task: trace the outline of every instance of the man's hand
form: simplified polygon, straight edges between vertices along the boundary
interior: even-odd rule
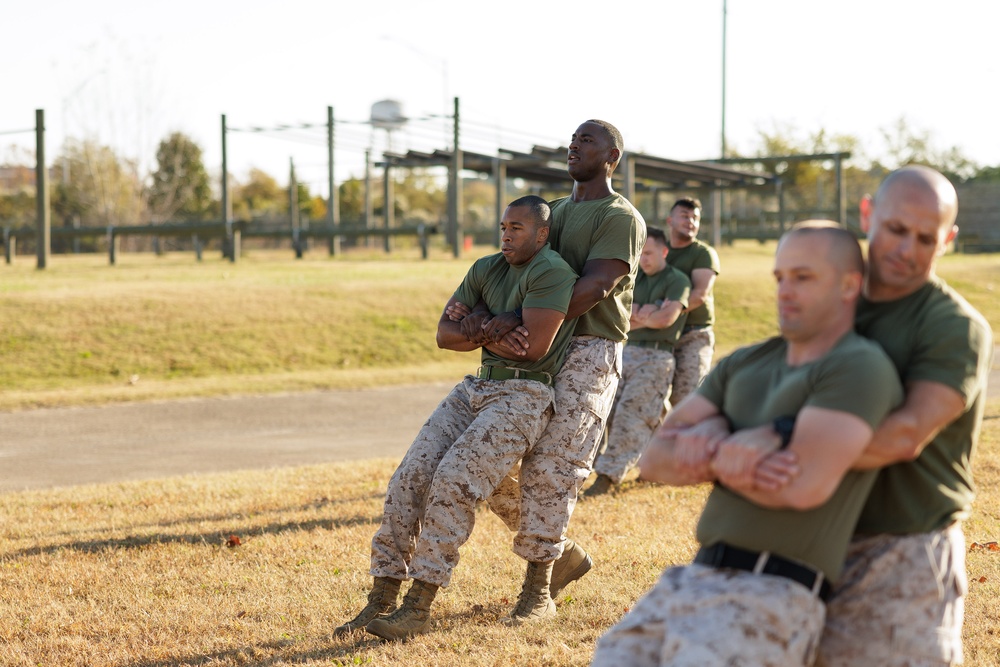
[[[761,426],[737,431],[718,444],[716,453],[710,466],[720,482],[733,489],[752,489],[754,482],[754,472],[759,463],[769,454],[780,449],[781,439],[774,431],[770,423]]]
[[[463,303],[456,301],[447,305],[444,313],[451,321],[459,323],[461,332],[469,341],[479,345],[486,345],[490,340],[484,333],[482,323],[491,317],[490,311],[483,309],[473,309]]]
[[[530,346],[528,340],[529,332],[522,324],[520,319],[512,312],[505,312],[486,320],[481,324],[483,336],[493,344],[500,347],[517,356],[524,356],[526,351]]]
[[[794,453],[787,450],[779,450],[767,456],[761,460],[754,470],[752,488],[760,491],[771,492],[778,491],[787,486],[801,473],[797,457]]]
[[[460,302],[456,301],[453,303],[448,305],[445,310],[445,313],[451,321],[458,322],[462,320],[471,314],[471,308]]]
[[[675,458],[678,469],[685,472],[692,473],[710,471],[711,462],[717,452],[719,444],[730,435],[728,423],[724,417],[716,416],[704,420],[690,427],[677,430],[674,435]]]

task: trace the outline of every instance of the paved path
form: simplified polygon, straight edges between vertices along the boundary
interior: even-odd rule
[[[0,492],[164,477],[184,474],[233,471],[382,457],[401,457],[426,418],[453,385],[449,382],[426,385],[359,390],[129,404],[90,408],[60,408],[0,414]],[[1000,396],[1000,346],[990,378],[990,397]]]
[[[0,414],[0,492],[165,477],[185,474],[255,469],[380,457],[401,457],[424,421],[454,384],[437,384],[364,390],[124,404],[103,407],[46,409]]]

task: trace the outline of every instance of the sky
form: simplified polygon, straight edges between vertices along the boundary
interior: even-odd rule
[[[228,169],[239,179],[256,167],[287,183],[290,164],[315,193],[327,193],[325,127],[328,105],[336,117],[335,181],[362,175],[366,148],[376,158],[385,150],[450,148],[453,99],[459,98],[461,148],[484,153],[566,145],[578,124],[592,117],[607,120],[621,129],[627,149],[682,161],[719,157],[724,107],[727,147],[749,153],[758,148],[760,132],[780,131],[803,140],[817,132],[855,135],[870,158],[882,151],[882,131],[903,119],[915,133],[926,133],[936,149],[956,147],[980,165],[1000,165],[1000,58],[996,43],[1000,4],[995,0],[724,0],[717,0],[563,1],[484,3],[437,0],[361,2],[329,0],[177,0],[161,3],[112,0],[7,2],[0,19],[0,163],[22,159],[33,146],[35,109],[46,110],[46,153],[51,163],[67,137],[94,139],[147,166],[155,164],[156,144],[171,132],[182,131],[201,145],[209,173],[221,174],[221,116],[226,114]],[[370,125],[372,104],[396,99],[408,122],[391,132]],[[723,86],[723,24],[726,56]]]

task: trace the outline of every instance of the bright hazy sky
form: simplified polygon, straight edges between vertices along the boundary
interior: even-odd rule
[[[36,107],[47,110],[47,155],[53,161],[66,137],[92,137],[150,165],[159,140],[178,129],[201,144],[209,172],[217,175],[221,165],[220,114],[235,128],[325,123],[328,104],[337,117],[336,180],[361,175],[365,147],[380,155],[388,136],[366,124],[373,102],[395,98],[412,119],[451,113],[453,96],[460,99],[462,147],[481,152],[565,145],[580,121],[600,117],[620,127],[628,149],[680,160],[708,159],[719,155],[722,112],[722,0],[673,0],[452,2],[295,0],[176,0],[166,3],[114,0],[9,2],[0,13],[0,163],[17,154],[14,145],[34,147],[34,135],[9,132],[33,127]],[[979,164],[1000,165],[1000,2],[993,0],[728,0],[726,125],[728,145],[747,152],[757,147],[758,131],[783,128],[803,138],[818,130],[859,136],[872,157],[881,153],[881,132],[902,117],[940,149],[956,146]],[[286,182],[290,159],[314,192],[325,193],[325,133],[321,128],[265,135],[233,132],[228,141],[230,171],[240,178],[254,165]],[[414,120],[391,136],[393,148],[445,149],[450,141],[448,120]]]

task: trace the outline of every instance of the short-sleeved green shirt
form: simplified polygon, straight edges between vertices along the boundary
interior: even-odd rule
[[[718,275],[722,271],[718,255],[713,247],[695,238],[690,245],[678,248],[670,246],[666,262],[685,273],[690,279],[694,269],[710,269]],[[709,326],[715,323],[714,302],[714,296],[713,291],[709,291],[703,304],[688,314],[687,321],[687,326]]]
[[[668,301],[681,303],[683,307],[687,307],[691,286],[690,279],[679,270],[668,265],[662,270],[650,276],[639,270],[634,292],[633,303],[641,305],[650,304],[660,304]],[[628,343],[641,342],[657,342],[665,346],[659,349],[671,349],[680,336],[686,320],[686,314],[681,313],[675,322],[669,327],[658,329],[643,327],[630,329]]]
[[[893,464],[882,469],[859,521],[857,532],[865,534],[912,534],[932,531],[967,517],[974,495],[971,462],[982,421],[989,371],[992,363],[993,339],[989,325],[981,315],[941,279],[935,277],[916,292],[900,299],[887,302],[861,301],[856,320],[856,331],[879,343],[891,357],[904,385],[916,381],[929,381],[942,384],[960,393],[965,400],[966,409],[959,418],[940,431],[915,460]]]
[[[902,402],[902,387],[889,358],[876,344],[850,331],[821,359],[792,368],[786,363],[787,343],[779,337],[739,350],[719,362],[696,391],[717,406],[737,430],[766,424],[781,416],[798,414],[805,407],[815,407],[852,414],[862,419],[874,429],[890,411]],[[854,527],[875,478],[875,471],[848,471],[829,501],[811,510],[769,509],[758,505],[717,483],[711,492],[697,527],[697,539],[705,546],[721,541],[746,549],[770,552],[814,566],[835,582],[840,573]]]
[[[521,266],[511,266],[500,252],[480,259],[475,262],[454,294],[454,298],[463,303],[477,303],[481,298],[492,313],[511,311],[518,307],[552,309],[566,314],[577,275],[559,255],[546,244],[529,262]],[[547,354],[538,361],[505,359],[483,348],[481,358],[483,364],[496,365],[555,375],[560,369],[574,330],[574,321],[569,321],[562,324]]]
[[[624,341],[627,337],[634,285],[638,268],[638,259],[646,237],[646,226],[643,218],[636,208],[622,195],[614,193],[602,199],[574,203],[569,196],[550,202],[552,212],[549,242],[577,274],[582,274],[585,265],[589,260],[606,259],[620,260],[628,264],[629,272],[618,284],[609,295],[577,319],[575,335],[594,335],[614,341]]]

